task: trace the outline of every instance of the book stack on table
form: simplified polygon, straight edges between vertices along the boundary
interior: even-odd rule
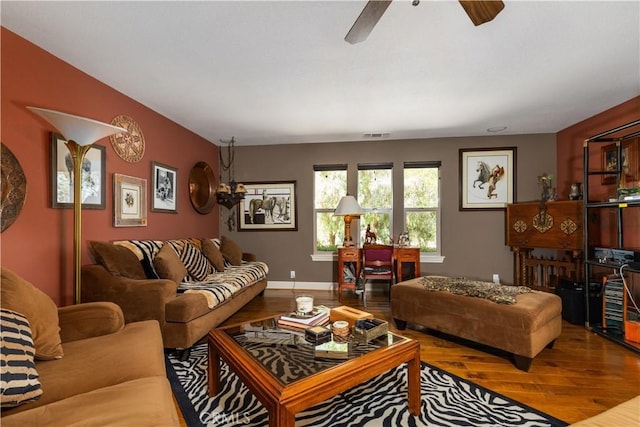
[[[313,326],[323,326],[329,324],[329,318],[330,308],[323,306],[316,306],[311,313],[302,315],[294,312],[281,316],[278,320],[278,326],[280,327],[302,331]]]

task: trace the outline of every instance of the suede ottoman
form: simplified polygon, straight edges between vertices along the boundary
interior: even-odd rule
[[[444,333],[503,350],[514,354],[516,367],[528,372],[532,359],[546,347],[551,347],[561,332],[562,324],[562,308],[561,299],[555,294],[535,291],[518,295],[516,305],[500,304],[481,298],[459,295],[442,291],[428,291],[420,282],[420,277],[411,280],[394,284],[391,290],[391,301],[392,315],[399,329],[404,329],[407,323],[417,324]]]

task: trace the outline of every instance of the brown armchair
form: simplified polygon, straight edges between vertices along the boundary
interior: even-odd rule
[[[157,322],[150,321],[125,324],[122,311],[116,304],[109,302],[98,302],[59,307],[43,292],[13,272],[3,267],[0,285],[2,309],[12,314],[3,318],[3,323],[18,319],[23,330],[30,329],[33,344],[24,341],[4,342],[3,362],[10,346],[17,367],[25,366],[34,371],[27,388],[20,375],[8,376],[7,388],[11,390],[6,408],[4,397],[0,423],[4,426],[67,425],[89,425],[96,426],[120,424],[143,426],[178,426],[179,422],[166,374],[161,334]],[[19,395],[37,389],[40,393]],[[11,329],[16,322],[8,324]]]

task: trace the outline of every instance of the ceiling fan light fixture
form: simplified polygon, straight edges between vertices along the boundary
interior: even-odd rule
[[[365,41],[389,6],[393,0],[369,0],[364,7],[345,37],[345,41],[351,44],[355,44]],[[459,2],[475,26],[481,25],[494,19],[504,7],[503,0],[459,0]],[[415,7],[420,4],[420,0],[412,0],[411,4]]]
[[[459,0],[459,2],[475,26],[478,26],[493,20],[504,8],[504,3],[500,0]]]

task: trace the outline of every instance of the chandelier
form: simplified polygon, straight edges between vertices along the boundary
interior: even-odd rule
[[[220,163],[222,170],[227,172],[228,183],[221,182],[218,187],[216,194],[217,202],[229,209],[238,204],[244,198],[247,191],[244,184],[235,182],[234,175],[235,140],[233,136],[229,141],[220,140],[220,143],[227,144],[227,163],[223,162],[222,147],[219,152]]]

